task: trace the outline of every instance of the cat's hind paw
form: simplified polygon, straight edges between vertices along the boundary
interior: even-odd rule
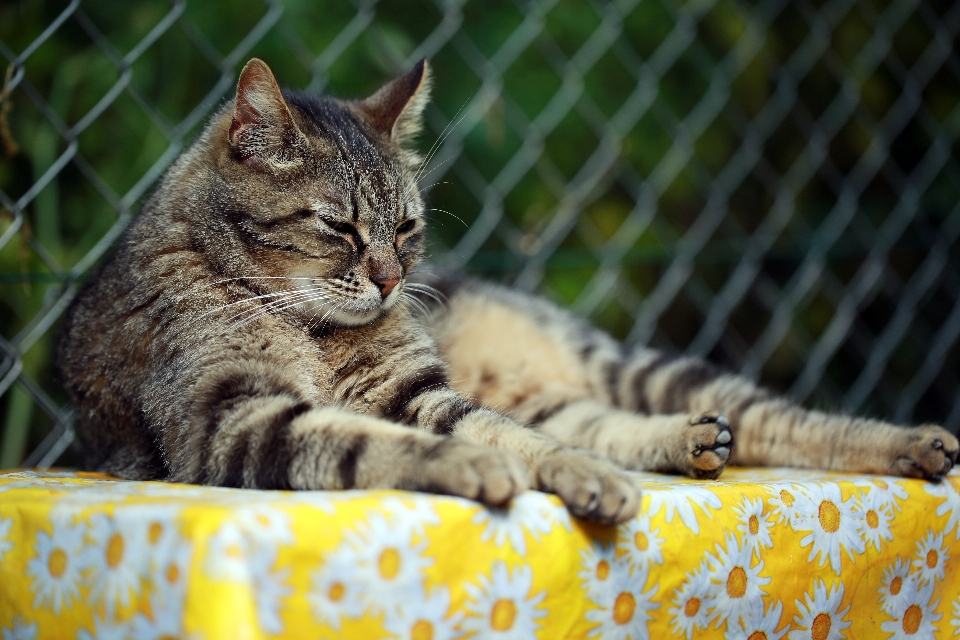
[[[686,452],[683,470],[692,477],[700,479],[715,479],[720,475],[730,457],[734,444],[729,422],[723,414],[716,412],[707,412],[691,418],[685,437]]]
[[[608,524],[624,522],[637,515],[640,505],[640,493],[630,478],[612,463],[581,451],[565,448],[550,453],[537,469],[538,489],[558,495],[573,515],[582,518]]]
[[[960,444],[955,436],[942,427],[929,425],[909,429],[902,451],[892,464],[895,473],[899,475],[932,479],[939,479],[949,471],[957,461]]]

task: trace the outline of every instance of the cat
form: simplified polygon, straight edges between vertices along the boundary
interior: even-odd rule
[[[575,516],[606,523],[622,522],[639,512],[639,491],[623,469],[661,471],[715,479],[726,465],[780,465],[934,478],[944,475],[957,460],[958,440],[940,426],[907,427],[807,410],[698,359],[625,346],[546,300],[464,277],[415,273],[424,253],[425,205],[417,180],[423,161],[413,148],[432,81],[426,60],[359,102],[281,90],[268,66],[255,58],[242,69],[235,97],[214,116],[196,141],[171,165],[110,258],[91,277],[68,311],[58,342],[58,370],[76,413],[78,439],[88,467],[128,478],[267,489],[396,488],[455,495],[502,507],[528,487],[557,494]]]

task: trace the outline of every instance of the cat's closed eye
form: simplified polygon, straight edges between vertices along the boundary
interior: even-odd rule
[[[399,225],[396,229],[396,235],[401,235],[409,232],[413,230],[415,226],[416,221],[412,219],[406,221]]]

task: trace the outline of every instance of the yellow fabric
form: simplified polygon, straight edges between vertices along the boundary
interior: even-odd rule
[[[643,491],[642,515],[619,527],[602,527],[571,519],[555,497],[528,491],[507,511],[489,510],[467,500],[393,491],[315,492],[268,492],[117,481],[101,475],[23,471],[0,473],[0,633],[2,640],[117,638],[395,638],[429,640],[457,637],[500,638],[726,638],[730,639],[951,638],[960,634],[960,477],[954,472],[942,483],[778,469],[729,469],[720,482],[700,482],[651,474],[636,474]]]

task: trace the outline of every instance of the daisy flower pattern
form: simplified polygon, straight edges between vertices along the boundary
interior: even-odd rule
[[[379,513],[372,513],[366,523],[359,523],[356,531],[350,533],[347,542],[353,553],[355,561],[351,576],[361,587],[360,593],[367,609],[376,612],[389,612],[423,593],[424,570],[433,564],[433,560],[422,555],[428,544],[423,540],[414,543],[413,533],[409,527],[396,526]]]
[[[619,558],[610,564],[610,579],[604,582],[605,588],[597,590],[591,599],[599,608],[587,611],[586,619],[599,624],[589,632],[588,636],[616,640],[637,640],[649,638],[648,623],[651,617],[648,612],[660,606],[651,601],[657,590],[656,585],[644,592],[643,588],[647,582],[648,566],[637,567],[631,577],[631,568],[625,558]]]
[[[87,536],[91,543],[83,553],[83,567],[89,571],[91,585],[90,598],[93,603],[105,603],[108,616],[112,614],[116,607],[130,605],[132,595],[139,589],[141,579],[147,567],[150,556],[145,552],[149,544],[149,528],[136,521],[127,526],[121,526],[112,517],[96,513],[89,521]]]
[[[776,520],[778,524],[786,523],[795,529],[795,522],[800,513],[801,500],[807,497],[807,491],[803,486],[794,484],[771,485],[768,490],[774,495],[767,501],[772,509],[772,515],[776,516]]]
[[[275,547],[261,546],[255,549],[250,559],[250,567],[253,578],[252,586],[254,590],[258,620],[263,630],[272,634],[281,634],[284,628],[281,616],[282,604],[285,598],[293,592],[292,588],[285,584],[292,572],[291,567],[279,568],[274,568],[277,553]]]
[[[651,565],[658,565],[663,563],[662,546],[665,540],[659,536],[660,530],[651,528],[649,515],[644,514],[625,523],[617,529],[616,549],[623,552],[632,572],[634,567],[645,567]]]
[[[844,618],[850,610],[849,604],[845,609],[839,610],[843,600],[844,588],[842,584],[834,586],[828,591],[825,583],[821,580],[817,580],[813,594],[804,594],[804,601],[796,600],[798,615],[794,618],[795,628],[789,633],[789,640],[842,640],[845,636],[842,631],[853,624]]]
[[[647,514],[651,517],[657,515],[663,509],[665,521],[672,524],[675,515],[679,515],[681,522],[695,534],[700,532],[699,524],[694,506],[709,515],[708,508],[718,509],[723,505],[717,495],[712,491],[698,486],[685,484],[674,487],[669,490],[649,490],[646,495],[650,496],[650,502]]]
[[[898,557],[895,562],[884,570],[882,585],[879,590],[880,596],[879,602],[882,610],[890,614],[901,609],[902,602],[913,597],[918,587],[916,576],[910,574],[910,561]]]
[[[953,636],[960,636],[960,597],[959,595],[952,605],[952,613],[953,617],[951,621],[951,624],[954,629]]]
[[[423,597],[419,597],[410,601],[401,609],[387,614],[384,621],[384,628],[395,638],[402,640],[450,640],[463,636],[457,629],[463,614],[450,614],[450,599],[449,590],[444,586],[439,586]]]
[[[914,559],[912,563],[912,569],[916,573],[917,579],[921,585],[931,582],[935,583],[944,578],[945,564],[950,557],[946,551],[947,547],[944,543],[944,533],[934,534],[934,530],[929,530],[927,534],[918,542]]]
[[[2,562],[5,553],[13,547],[13,542],[8,539],[13,523],[13,519],[8,519],[0,518],[0,562]]]
[[[741,546],[732,532],[726,532],[725,537],[725,547],[717,546],[717,555],[711,557],[708,561],[711,566],[711,580],[712,584],[710,603],[712,609],[711,620],[715,620],[718,628],[726,621],[735,621],[747,612],[750,602],[759,600],[767,592],[762,588],[771,582],[771,578],[760,575],[764,566],[763,560],[752,566],[753,552],[751,548]]]
[[[924,587],[912,590],[902,599],[898,603],[898,607],[889,613],[894,620],[882,622],[881,629],[890,634],[887,638],[898,639],[908,637],[912,640],[934,640],[938,629],[935,623],[942,618],[942,614],[934,613],[940,600],[932,601],[934,583],[928,582]]]
[[[465,588],[471,600],[466,606],[468,612],[461,625],[464,631],[472,632],[479,638],[491,638],[497,640],[520,640],[534,637],[542,625],[537,621],[548,613],[538,607],[546,596],[546,592],[532,593],[533,571],[528,565],[517,565],[512,572],[504,562],[496,561],[493,565],[489,579],[484,573],[477,577],[478,584],[466,584]]]
[[[708,608],[712,586],[709,569],[705,560],[699,567],[688,574],[672,600],[673,605],[669,611],[672,628],[675,634],[683,636],[690,640],[694,634],[709,627]]]
[[[519,555],[526,555],[526,535],[529,534],[535,542],[539,542],[543,535],[550,533],[558,523],[568,529],[571,525],[566,509],[560,508],[542,493],[528,491],[512,499],[509,509],[481,507],[473,517],[472,523],[485,527],[480,537],[481,541],[486,542],[492,540],[497,547],[502,547],[507,541]]]
[[[205,555],[204,569],[208,576],[216,580],[245,583],[249,583],[251,579],[249,560],[252,550],[249,541],[240,528],[231,523],[226,523],[209,539]]]
[[[28,624],[23,621],[22,617],[18,616],[13,619],[11,627],[2,629],[2,640],[35,640],[37,635],[38,625],[35,623]]]
[[[947,517],[947,522],[943,529],[944,535],[953,532],[956,540],[960,541],[960,494],[947,475],[940,483],[924,483],[924,491],[931,496],[945,499],[937,507],[936,513],[937,517]]]
[[[844,551],[852,561],[855,555],[865,552],[864,540],[860,535],[862,516],[853,509],[853,497],[843,502],[838,484],[824,484],[811,491],[799,501],[800,506],[793,522],[793,527],[797,532],[806,531],[810,533],[800,541],[801,547],[811,546],[808,562],[819,557],[819,566],[823,566],[829,559],[831,567],[838,576],[841,570],[841,552]]]
[[[738,518],[737,530],[741,533],[743,546],[751,548],[758,559],[762,549],[771,547],[773,543],[770,534],[771,526],[764,514],[764,502],[760,499],[753,500],[745,497],[742,503],[734,507],[734,512]]]
[[[763,601],[759,598],[750,602],[738,620],[729,620],[724,640],[780,640],[787,632],[790,626],[786,626],[778,631],[782,614],[782,604],[776,601],[771,603],[769,607],[764,608]]]
[[[362,594],[362,589],[356,581],[351,579],[356,566],[356,554],[344,543],[335,551],[326,556],[321,566],[312,575],[312,588],[307,595],[315,619],[337,631],[341,630],[341,619],[345,617],[355,619],[360,617],[365,609]]]
[[[34,595],[33,606],[53,610],[57,615],[79,597],[79,588],[82,577],[82,562],[83,542],[85,527],[71,523],[69,516],[64,515],[53,519],[50,534],[42,531],[37,534],[34,550],[36,555],[28,562],[27,573],[32,579],[30,587]]]
[[[891,522],[893,518],[892,505],[896,504],[895,500],[890,501],[888,493],[872,484],[865,494],[859,496],[854,507],[860,521],[860,534],[864,541],[865,545],[869,545],[880,551],[884,543],[892,540]]]
[[[581,569],[579,573],[581,583],[584,587],[588,597],[595,600],[600,598],[608,590],[613,579],[610,568],[616,559],[616,547],[612,544],[602,544],[595,541],[591,546],[581,552]]]

